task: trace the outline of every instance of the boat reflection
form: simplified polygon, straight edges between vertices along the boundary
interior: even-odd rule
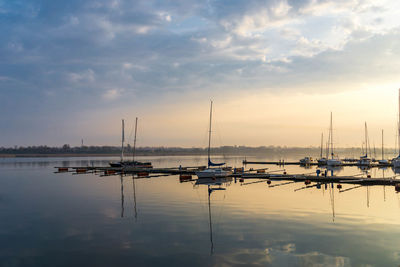
[[[232,179],[232,177],[224,177],[220,178],[207,178],[197,179],[194,185],[194,187],[198,187],[200,185],[206,185],[208,190],[208,206],[209,222],[210,244],[210,254],[212,255],[214,252],[213,231],[212,224],[212,220],[211,199],[211,194],[215,191],[217,191],[226,190],[226,186],[227,186],[231,185]]]
[[[124,185],[124,175],[121,174],[120,177],[120,182],[121,188],[120,186],[121,198],[121,212],[120,217],[123,218],[124,218],[125,214],[125,204]],[[133,176],[132,177],[132,183],[133,201],[133,210],[134,214],[135,222],[137,221],[138,212],[137,211],[136,190],[136,185],[135,180],[140,178]]]
[[[124,216],[124,193],[123,180],[123,176],[121,173],[120,177],[121,185],[121,218],[125,217]]]

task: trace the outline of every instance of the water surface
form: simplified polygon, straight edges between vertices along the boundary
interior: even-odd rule
[[[74,175],[70,173],[54,174],[54,166],[73,166],[106,165],[110,158],[17,158],[13,159],[0,159],[0,266],[120,266],[124,265],[147,266],[230,266],[239,265],[286,266],[397,266],[400,261],[400,199],[392,187],[375,186],[355,188],[341,194],[336,187],[300,189],[305,185],[298,183],[269,187],[266,182],[243,184],[234,180],[220,185],[227,190],[214,190],[209,197],[207,185],[196,185],[195,181],[181,183],[178,176],[136,179],[131,176],[118,176],[102,177],[92,174]],[[206,164],[206,158],[197,156],[149,157],[143,159],[152,161],[155,167],[192,166]],[[315,168],[306,169],[296,166],[285,166],[287,173],[315,173]],[[374,169],[369,172],[374,177],[389,177],[394,175],[390,169]],[[240,167],[243,157],[215,158],[215,161],[225,160],[232,166]],[[355,168],[348,168],[335,173],[339,175],[361,174],[362,170]],[[250,160],[272,160],[260,157],[255,157]],[[351,189],[353,185],[343,185],[343,189]],[[271,170],[281,168],[277,166],[269,166]]]

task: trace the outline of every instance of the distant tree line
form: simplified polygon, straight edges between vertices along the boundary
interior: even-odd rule
[[[96,155],[119,155],[121,152],[121,148],[116,146],[81,146],[71,147],[68,143],[60,147],[40,146],[17,146],[10,148],[0,147],[0,154],[7,155],[53,155],[62,154],[83,155],[87,154]],[[213,154],[233,155],[263,155],[268,156],[272,155],[285,157],[287,155],[293,155],[319,157],[320,153],[320,148],[316,147],[297,147],[275,146],[261,146],[257,147],[239,146],[222,146],[212,148],[211,150]],[[137,155],[207,155],[207,148],[202,148],[194,147],[190,148],[174,147],[140,147],[136,149]],[[357,158],[362,153],[360,148],[337,148],[335,152],[340,155],[352,155]],[[124,150],[124,154],[128,155],[133,153],[133,148],[128,144]],[[392,155],[395,151],[392,149],[386,149],[384,153]],[[373,157],[380,158],[380,151],[375,154],[377,155],[372,154]]]

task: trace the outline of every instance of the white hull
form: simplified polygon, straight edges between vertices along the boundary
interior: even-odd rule
[[[214,168],[210,168],[208,169],[194,173],[199,177],[197,178],[215,178],[226,177],[232,174],[232,171],[226,171],[222,169],[218,168],[212,169]]]
[[[330,159],[328,160],[327,161],[327,165],[330,166],[341,166],[342,164],[343,163],[339,160],[335,159]]]
[[[371,165],[371,159],[367,158],[363,158],[359,160],[358,163],[360,165],[367,166]]]

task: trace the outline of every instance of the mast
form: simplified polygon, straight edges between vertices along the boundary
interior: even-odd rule
[[[384,160],[384,131],[382,128],[382,160]]]
[[[365,156],[368,157],[368,143],[367,139],[368,141],[367,136],[367,124],[365,121],[365,149],[366,147],[365,152]]]
[[[124,133],[124,119],[122,119],[122,132],[121,147],[121,162],[123,161],[124,145],[125,138]]]
[[[398,147],[399,157],[400,155],[400,88],[399,91],[399,110],[398,117],[399,115],[398,120]]]
[[[328,133],[328,139],[326,145],[326,159],[329,159],[329,153],[330,147],[329,149],[330,144],[331,134],[331,128],[330,126]]]
[[[331,134],[331,128],[330,126],[328,133],[328,139],[326,145],[326,158],[329,159],[330,144]]]
[[[333,128],[332,123],[332,113],[331,111],[330,122],[330,133],[331,131],[330,135],[331,149],[331,156],[333,160],[334,157],[333,142],[333,131],[332,126]]]
[[[321,133],[321,147],[320,154],[320,158],[322,158],[323,152],[323,133]]]
[[[133,152],[132,159],[134,165],[135,163],[134,164],[135,157],[136,145],[137,129],[137,125],[138,119],[136,116],[135,125],[135,130],[134,141]]]
[[[210,100],[211,103],[210,108],[210,113],[209,130],[208,151],[208,165],[209,167],[210,160],[211,138],[211,133],[212,127],[211,129],[212,125],[211,123],[212,121],[212,108],[213,102],[214,101]]]

